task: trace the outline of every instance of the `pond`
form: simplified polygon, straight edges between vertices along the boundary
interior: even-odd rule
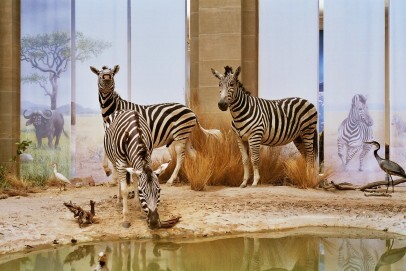
[[[17,256],[3,255],[0,259],[0,271],[50,271],[65,270],[86,271],[93,270],[98,264],[98,254],[103,251],[107,256],[107,267],[109,271],[127,270],[138,271],[142,270],[189,271],[217,270],[221,271],[272,270],[406,270],[406,237],[386,239],[362,239],[352,236],[348,238],[324,237],[313,235],[300,235],[277,237],[272,232],[248,237],[208,238],[191,241],[187,239],[173,241],[165,240],[132,240],[73,245],[40,251],[32,252]]]

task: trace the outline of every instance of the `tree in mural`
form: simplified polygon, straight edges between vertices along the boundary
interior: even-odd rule
[[[29,75],[21,78],[22,83],[38,84],[44,91],[46,96],[50,96],[51,109],[55,110],[57,106],[58,86],[58,80],[62,73],[66,72],[70,61],[72,60],[71,53],[71,38],[69,33],[65,32],[55,32],[48,34],[40,34],[33,36],[29,35],[21,38],[21,61],[26,61],[32,65],[32,68],[40,72]],[[81,32],[77,32],[76,37],[76,52],[75,59],[82,62],[92,57],[95,57],[111,46],[111,43],[86,37]],[[48,83],[50,83],[50,89]]]

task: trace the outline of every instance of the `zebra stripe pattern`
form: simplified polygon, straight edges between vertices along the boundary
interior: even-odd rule
[[[109,116],[109,126],[105,131],[104,143],[105,153],[112,163],[120,183],[119,188],[121,192],[123,200],[123,226],[127,227],[131,226],[128,220],[128,187],[130,183],[130,174],[136,174],[138,178],[138,193],[141,206],[147,216],[147,222],[149,227],[153,229],[161,227],[157,209],[160,198],[160,188],[157,175],[168,165],[161,166],[159,170],[154,172],[151,168],[152,136],[149,127],[145,119],[135,111],[131,110],[120,110]]]
[[[219,108],[223,111],[229,109],[232,117],[232,128],[238,136],[238,143],[241,153],[244,166],[244,176],[241,187],[246,187],[249,176],[249,161],[250,157],[253,166],[254,174],[253,186],[256,186],[260,178],[259,171],[259,158],[260,145],[277,146],[283,145],[293,142],[309,165],[314,167],[314,163],[317,157],[317,111],[314,105],[305,99],[299,98],[289,98],[277,100],[268,100],[251,96],[238,79],[240,68],[239,66],[233,74],[232,68],[226,65],[224,75],[213,69],[212,70],[213,75],[219,79],[220,97],[218,104]],[[247,143],[251,154],[249,159]]]
[[[369,114],[365,96],[359,94],[355,94],[352,99],[351,109],[347,118],[343,120],[338,130],[337,147],[338,145],[338,155],[342,162],[343,167],[346,171],[348,164],[353,157],[361,150],[359,158],[359,171],[363,171],[363,163],[365,155],[369,152],[372,146],[363,142],[373,141],[373,131],[372,133],[373,120]]]
[[[172,185],[173,181],[176,179],[184,159],[186,146],[191,151],[188,140],[191,133],[196,125],[205,135],[212,135],[216,137],[220,136],[220,130],[207,130],[201,127],[194,112],[184,105],[177,103],[166,103],[150,105],[140,105],[132,103],[121,98],[115,90],[115,84],[114,77],[120,69],[117,64],[112,70],[103,65],[102,71],[90,66],[91,71],[98,75],[99,102],[105,126],[109,127],[109,116],[117,110],[124,110],[128,109],[136,111],[145,118],[151,131],[153,146],[155,148],[163,146],[168,146],[172,143],[174,144],[177,157],[176,167],[167,183],[168,185]],[[110,173],[108,167],[107,160],[104,158],[103,166],[108,176]]]

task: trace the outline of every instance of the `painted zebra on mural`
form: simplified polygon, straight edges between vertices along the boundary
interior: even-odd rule
[[[363,142],[373,141],[373,131],[372,133],[373,120],[369,114],[365,96],[359,94],[355,94],[352,99],[351,109],[347,118],[343,120],[338,130],[338,137],[337,141],[338,151],[338,155],[342,162],[344,169],[346,169],[348,164],[355,154],[361,150],[362,150],[359,157],[359,171],[363,171],[363,163],[365,155],[369,152],[372,146]]]
[[[176,178],[183,162],[186,148],[190,151],[190,144],[188,139],[194,128],[197,128],[207,136],[211,135],[217,137],[221,135],[220,130],[207,130],[201,127],[194,112],[189,108],[182,104],[176,103],[166,103],[150,105],[139,105],[122,99],[115,90],[115,84],[114,77],[120,69],[117,64],[113,69],[103,66],[101,71],[94,67],[90,67],[91,71],[98,75],[98,81],[99,99],[102,115],[105,125],[108,125],[110,115],[117,110],[130,109],[139,112],[146,120],[150,128],[152,135],[153,147],[169,146],[173,142],[177,157],[176,166],[171,176],[167,182],[170,186]],[[107,175],[111,173],[108,167],[108,161],[105,156],[103,163],[103,167]]]
[[[151,166],[151,155],[153,148],[152,136],[148,124],[144,118],[134,110],[119,110],[109,116],[109,125],[105,131],[104,143],[105,153],[111,162],[119,180],[119,194],[118,201],[122,195],[123,205],[123,227],[129,227],[130,223],[128,219],[128,187],[130,184],[130,174],[136,174],[138,178],[138,194],[141,206],[147,216],[147,220],[148,226],[152,229],[161,227],[157,208],[160,200],[160,188],[157,176],[166,168],[168,164],[161,165],[156,171],[152,171]]]
[[[232,118],[232,128],[238,136],[238,143],[241,153],[244,166],[244,175],[241,187],[246,187],[249,176],[249,157],[247,151],[247,143],[251,154],[251,162],[253,166],[254,174],[253,186],[256,186],[260,178],[259,171],[259,161],[260,145],[277,146],[283,145],[293,142],[307,162],[308,166],[313,166],[317,157],[317,111],[314,105],[305,99],[299,98],[289,98],[277,100],[267,100],[252,96],[243,86],[238,79],[240,72],[239,66],[233,74],[232,68],[226,65],[224,75],[211,68],[213,75],[219,79],[220,99],[218,106],[222,111],[226,111],[229,107]]]

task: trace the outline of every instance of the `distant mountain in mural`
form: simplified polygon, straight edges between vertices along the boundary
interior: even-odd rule
[[[32,103],[28,101],[21,101],[21,114],[27,109],[35,110],[39,109],[40,110],[45,109],[49,109],[49,106],[42,104],[38,104]],[[90,108],[85,107],[79,104],[76,104],[76,113],[77,115],[84,114],[99,114],[100,112],[101,111]],[[66,104],[58,107],[57,108],[58,111],[66,115],[70,114],[70,110],[71,106],[70,104]]]

